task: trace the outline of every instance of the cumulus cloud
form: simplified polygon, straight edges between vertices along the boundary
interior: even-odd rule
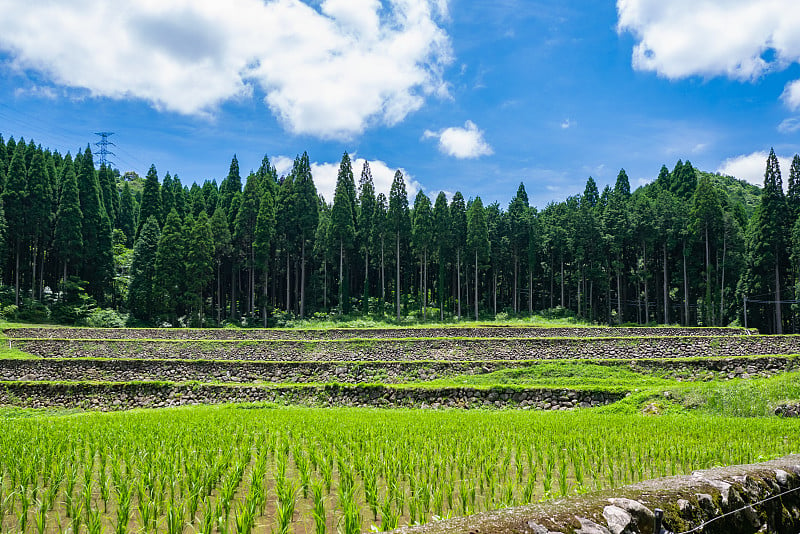
[[[184,0],[111,3],[100,0],[24,3],[0,0],[0,49],[8,53],[11,68],[40,72],[53,84],[87,91],[90,95],[118,99],[133,98],[145,100],[157,108],[185,114],[211,114],[223,101],[250,97],[258,87],[265,95],[265,103],[290,132],[328,138],[345,138],[358,134],[372,123],[395,124],[423,105],[426,96],[448,94],[441,72],[451,60],[450,40],[437,21],[448,14],[446,0],[323,0],[316,8],[297,0],[230,0],[226,2]]]
[[[717,170],[720,174],[732,176],[738,179],[741,179],[758,186],[763,186],[768,152],[764,151],[760,151],[749,154],[741,155],[726,159]],[[788,184],[788,174],[791,164],[792,157],[784,157],[778,156],[779,165],[781,170],[781,174],[785,188]]]
[[[800,80],[797,80],[786,85],[781,97],[786,106],[793,110],[797,110],[800,109]]]
[[[430,130],[426,130],[423,135],[424,140],[432,138],[438,139],[438,146],[440,151],[445,154],[460,159],[477,158],[484,155],[489,155],[493,154],[493,148],[484,140],[483,131],[478,128],[476,124],[471,121],[467,120],[464,127],[451,127],[435,132]]]
[[[724,76],[739,80],[754,80],[769,71],[782,70],[794,63],[800,62],[800,34],[797,30],[797,22],[800,18],[800,3],[794,0],[617,0],[618,20],[618,31],[632,33],[638,42],[633,48],[632,62],[635,69],[655,72],[670,79],[677,79],[695,75],[706,76]],[[787,85],[782,98],[791,109],[800,109],[800,79]]]
[[[311,170],[317,192],[323,196],[328,203],[332,202],[334,195],[340,161],[334,162],[311,162]],[[369,160],[369,164],[375,186],[376,194],[383,193],[388,199],[396,168],[392,168],[386,163],[380,160]],[[423,189],[421,184],[410,174],[404,168],[399,169],[403,174],[410,203],[419,190]],[[276,168],[279,176],[288,174],[292,168],[294,159],[286,156],[278,156],[271,161]],[[365,160],[365,159],[351,156],[354,176],[357,186]]]

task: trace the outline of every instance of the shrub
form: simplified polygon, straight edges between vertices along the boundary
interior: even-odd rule
[[[13,320],[16,316],[18,308],[16,305],[11,304],[11,305],[4,306],[0,305],[0,318],[9,320]]]
[[[122,314],[112,309],[96,308],[89,313],[85,321],[87,326],[98,328],[122,328],[126,325],[128,318],[127,314]]]
[[[49,318],[49,311],[47,307],[39,301],[27,298],[22,300],[22,306],[17,310],[14,318],[17,320],[27,322],[38,323],[47,322]]]

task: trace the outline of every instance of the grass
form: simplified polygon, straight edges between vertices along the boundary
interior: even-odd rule
[[[38,358],[40,357],[22,351],[16,348],[10,346],[9,339],[3,335],[2,330],[0,330],[0,359],[25,359]]]
[[[542,361],[526,366],[500,370],[490,373],[471,375],[462,375],[430,381],[425,384],[446,387],[506,385],[513,386],[581,389],[603,387],[623,387],[627,388],[666,387],[673,385],[676,381],[658,377],[651,374],[638,373],[623,365],[604,365],[571,360],[573,361]]]
[[[483,318],[477,321],[470,319],[466,315],[460,320],[450,317],[443,321],[433,318],[426,320],[416,316],[409,316],[403,317],[398,321],[395,316],[350,316],[323,318],[294,319],[286,322],[284,329],[316,329],[339,328],[390,328],[427,327],[434,328],[457,327],[506,326],[526,326],[549,327],[576,326],[597,326],[587,321],[574,318],[561,318],[555,319],[536,314],[532,316],[503,318],[496,320]]]
[[[660,376],[658,372],[650,373],[635,372],[622,365],[612,366],[574,362],[544,362],[527,366],[476,375],[462,375],[435,380],[425,383],[430,387],[473,387],[514,386],[519,387],[586,390],[629,391],[633,394],[615,407],[601,408],[606,411],[650,411],[656,413],[684,413],[694,412],[711,416],[738,417],[763,417],[772,415],[776,406],[783,403],[800,401],[800,371],[783,373],[767,378],[759,378],[686,382]]]
[[[702,382],[674,390],[675,400],[686,408],[695,410],[699,413],[730,417],[765,417],[773,415],[775,407],[783,403],[800,401],[800,371],[779,374],[770,378],[758,379]],[[669,390],[671,397],[673,392]]]
[[[593,323],[586,320],[573,318],[550,318],[537,313],[532,316],[517,317],[485,318],[476,321],[465,316],[460,320],[450,317],[442,321],[435,319],[423,320],[419,317],[411,316],[402,317],[399,321],[393,316],[353,316],[295,319],[286,322],[284,326],[270,329],[283,330],[312,329],[363,329],[431,328],[463,328],[515,326],[520,327],[614,327],[609,325]],[[0,328],[46,327],[65,328],[65,325],[14,322],[0,319]],[[242,329],[261,328],[259,323],[252,327],[241,327],[234,325],[226,325],[223,329]],[[627,324],[622,327],[670,327],[678,325],[631,325]],[[95,328],[80,326],[72,328]],[[177,328],[182,331],[188,328]]]
[[[635,414],[701,416],[727,418],[774,418],[774,410],[779,404],[800,402],[800,370],[777,375],[769,378],[718,380],[706,382],[677,382],[667,387],[633,387],[631,395],[613,404],[598,408],[598,413],[615,414]],[[800,431],[800,420],[794,422]]]

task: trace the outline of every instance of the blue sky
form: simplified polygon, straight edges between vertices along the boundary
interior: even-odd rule
[[[602,185],[612,184],[620,168],[625,168],[634,186],[656,177],[661,165],[687,159],[703,170],[720,171],[758,183],[763,175],[765,155],[771,146],[784,160],[800,150],[800,6],[795,0],[659,0],[580,1],[352,0],[263,0],[136,2],[123,8],[99,0],[23,3],[0,0],[0,134],[29,138],[65,153],[98,141],[92,132],[113,130],[117,168],[144,173],[152,162],[163,173],[177,173],[185,184],[225,176],[234,152],[245,175],[267,155],[284,171],[297,153],[308,150],[319,189],[331,200],[337,164],[344,150],[357,157],[356,174],[367,158],[380,188],[386,190],[395,169],[403,168],[411,190],[461,192],[506,205],[522,181],[536,206],[580,192],[590,174]]]

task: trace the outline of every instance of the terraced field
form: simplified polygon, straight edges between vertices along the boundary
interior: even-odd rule
[[[659,476],[685,474],[695,469],[773,458],[800,451],[800,420],[791,417],[800,398],[800,337],[763,335],[739,329],[485,327],[307,330],[204,330],[5,328],[0,369],[0,495],[0,531],[71,532],[354,532],[395,527],[614,488]]]
[[[796,368],[798,360],[792,357],[752,358],[748,356],[800,354],[800,336],[759,336],[755,332],[732,328],[552,328],[487,326],[464,328],[331,329],[327,330],[229,330],[155,329],[9,328],[4,331],[9,348],[31,357],[0,361],[0,403],[35,407],[90,408],[104,410],[172,405],[262,401],[308,405],[460,407],[512,407],[558,410],[612,404],[630,392],[623,380],[583,387],[541,383],[491,383],[496,373],[524,373],[548,363],[569,367],[582,364],[626,370],[640,376],[670,370],[675,377],[721,376],[744,377],[769,376]]]

